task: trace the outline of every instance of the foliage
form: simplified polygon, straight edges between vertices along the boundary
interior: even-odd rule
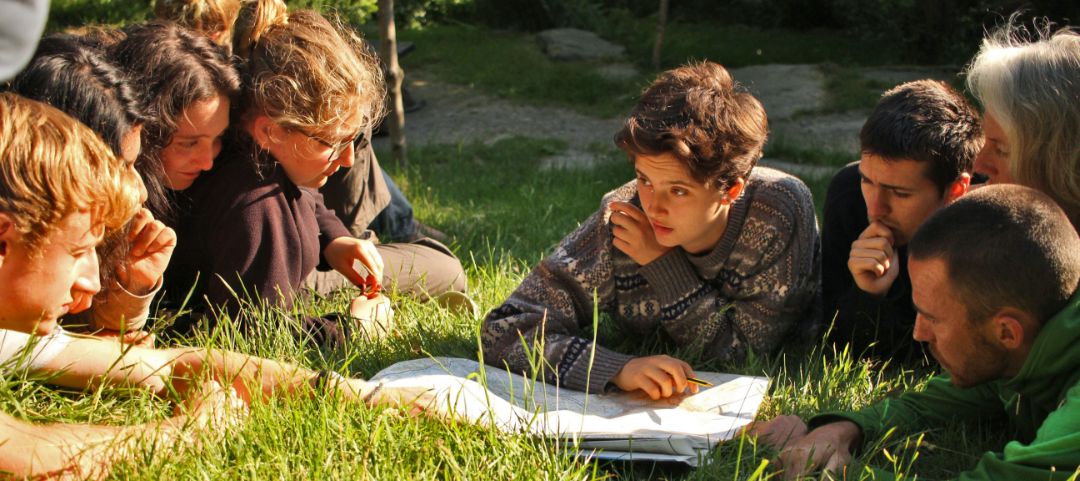
[[[75,28],[93,25],[122,25],[145,20],[152,17],[152,13],[149,2],[125,0],[53,0],[50,5],[49,16],[46,31],[55,31],[67,28]]]

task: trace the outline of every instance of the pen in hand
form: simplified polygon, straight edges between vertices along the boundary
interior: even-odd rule
[[[708,381],[697,378],[691,377],[686,377],[687,381],[698,386],[709,388],[707,387],[713,387],[714,385]]]

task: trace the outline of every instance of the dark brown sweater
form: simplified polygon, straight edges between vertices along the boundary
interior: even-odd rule
[[[351,235],[339,219],[323,205],[320,194],[316,190],[295,185],[273,160],[254,163],[252,152],[231,148],[230,156],[188,189],[181,200],[177,224],[178,244],[166,276],[167,296],[175,300],[183,298],[194,285],[193,300],[204,300],[212,306],[225,306],[230,313],[237,313],[237,298],[261,298],[276,306],[289,307],[308,275],[320,265],[322,249],[334,238]]]

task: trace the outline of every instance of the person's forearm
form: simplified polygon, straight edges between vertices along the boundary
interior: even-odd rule
[[[5,441],[0,448],[0,469],[9,472],[16,478],[35,477],[70,479],[97,479],[106,476],[112,465],[130,457],[136,451],[146,446],[156,444],[167,445],[173,443],[185,420],[182,416],[161,422],[142,425],[121,427],[86,425],[33,425],[11,420],[5,423]]]
[[[185,393],[192,382],[208,378],[214,379],[224,386],[232,386],[245,401],[260,400],[276,395],[291,394],[301,391],[308,393],[318,374],[313,371],[294,365],[223,350],[211,350],[196,348],[176,348],[169,350],[173,372],[172,384],[178,392]]]

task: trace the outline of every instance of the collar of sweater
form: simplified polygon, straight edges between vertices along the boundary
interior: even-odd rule
[[[1059,397],[1075,383],[1080,372],[1080,289],[1072,297],[1064,309],[1047,321],[1037,335],[1027,359],[1018,374],[1004,383],[1005,388],[1033,398],[1041,403],[1056,404]]]

